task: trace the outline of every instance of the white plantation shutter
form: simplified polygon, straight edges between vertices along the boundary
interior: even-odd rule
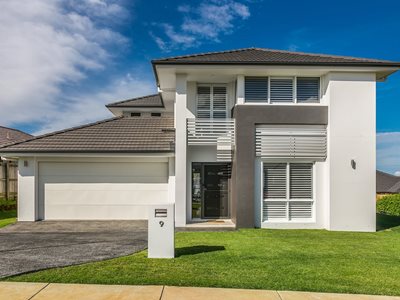
[[[263,217],[264,221],[267,220],[283,220],[287,218],[287,202],[285,201],[264,201],[263,210]]]
[[[272,222],[309,221],[313,219],[314,202],[313,195],[313,163],[263,163],[263,207],[262,209],[263,221]]]
[[[202,85],[197,87],[197,118],[227,118],[227,90],[225,86],[215,86],[211,85],[205,86]]]
[[[268,102],[268,77],[245,77],[245,102],[256,102],[254,103],[261,102]]]
[[[290,164],[290,199],[312,199],[313,190],[312,189],[312,164],[310,163],[305,164],[298,163],[294,164]]]
[[[291,126],[287,125],[261,125],[256,127],[256,156],[264,158],[301,159],[309,159],[315,161],[322,161],[326,159],[327,153],[327,144],[326,127],[323,125],[295,125]]]
[[[197,117],[200,118],[211,118],[211,87],[209,86],[198,86],[197,89]]]
[[[281,164],[264,164],[264,199],[286,199],[286,164],[279,163]]]
[[[271,78],[270,81],[270,102],[273,103],[289,103],[293,102],[294,97],[293,94],[293,79],[291,78]]]
[[[226,118],[227,106],[227,94],[226,87],[224,86],[213,86],[213,97],[212,101],[213,111],[213,118]]]
[[[289,204],[289,219],[292,220],[303,220],[312,219],[313,203],[312,201],[290,201]]]
[[[320,78],[316,77],[298,77],[297,80],[297,90],[296,88],[297,102],[299,103],[303,103],[308,102],[312,103],[319,102],[320,86]]]

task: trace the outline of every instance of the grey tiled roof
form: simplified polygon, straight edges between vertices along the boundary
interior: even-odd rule
[[[23,132],[19,130],[14,129],[1,126],[0,127],[0,146],[12,143],[23,140],[25,140],[32,137],[32,135]]]
[[[101,152],[116,153],[132,153],[155,152],[174,152],[174,145],[175,135],[173,118],[141,118],[119,117],[68,129],[36,137],[26,141],[10,145],[4,148],[0,148],[0,153],[95,153]]]
[[[154,94],[152,95],[144,96],[130,99],[112,103],[106,105],[106,107],[164,107],[163,101],[161,95],[159,94]]]
[[[342,65],[365,66],[383,66],[400,67],[400,62],[395,62],[383,60],[372,59],[343,56],[319,54],[308,53],[269,49],[259,48],[243,48],[245,49],[240,49],[225,51],[204,53],[189,55],[172,57],[153,60],[152,63],[154,64],[253,64],[276,65]]]
[[[377,193],[400,193],[400,178],[399,176],[395,176],[381,171],[377,171],[376,174],[376,189]]]

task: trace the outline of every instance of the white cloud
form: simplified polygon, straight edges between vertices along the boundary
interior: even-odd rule
[[[388,132],[384,133],[377,133],[377,169],[384,171],[391,173],[400,172],[400,132]]]
[[[109,85],[93,93],[89,92],[77,95],[70,95],[69,98],[70,105],[66,106],[62,109],[58,109],[54,113],[56,117],[49,120],[44,123],[40,130],[34,133],[36,135],[92,122],[105,118],[108,118],[114,116],[103,106],[106,104],[148,94],[155,92],[155,86],[153,82],[134,77],[130,74],[127,74],[119,78],[113,79]]]
[[[41,132],[67,125],[74,125],[84,120],[103,115],[106,111],[102,104],[106,97],[112,102],[115,98],[133,96],[127,89],[138,90],[132,86],[137,80],[128,77],[111,83],[109,87],[94,95],[67,95],[64,88],[78,86],[88,76],[88,72],[101,72],[113,59],[111,48],[116,47],[124,47],[128,41],[111,27],[112,20],[117,14],[120,19],[128,15],[128,11],[115,0],[74,0],[66,1],[56,0],[52,1],[42,0],[15,0],[11,1],[1,0],[0,19],[0,92],[1,116],[0,122],[4,125],[13,126],[23,123],[40,123],[44,126]],[[90,107],[89,117],[84,111]],[[141,86],[148,86],[144,82]],[[95,99],[97,95],[101,100]]]
[[[197,46],[201,44],[205,41],[209,41],[220,42],[220,36],[223,35],[231,34],[237,25],[237,21],[244,20],[250,17],[250,11],[248,6],[233,0],[209,0],[201,2],[198,6],[182,5],[178,6],[178,11],[183,14],[183,20],[181,25],[176,28],[169,24],[158,24],[163,31],[162,37],[153,33],[151,35],[157,44],[162,50],[166,51],[177,48],[188,48]]]

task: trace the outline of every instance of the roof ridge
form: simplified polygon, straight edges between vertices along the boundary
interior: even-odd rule
[[[205,52],[194,54],[190,54],[177,56],[165,57],[151,60],[152,63],[157,61],[174,59],[183,58],[196,57],[200,56],[204,56],[212,54],[217,54],[230,53],[243,51],[247,50],[251,50],[258,49],[255,47],[248,47],[246,48],[241,48],[228,50],[216,51]]]
[[[34,135],[25,132],[21,130],[14,128],[12,128],[0,125],[0,128],[2,128],[10,130],[17,131],[24,134],[31,136],[32,136]]]
[[[106,103],[106,107],[119,104],[125,103],[131,101],[138,100],[142,99],[156,96],[160,96],[161,97],[160,93],[157,93],[153,94],[142,96],[132,98],[124,100],[111,103],[107,104]]]
[[[65,129],[52,132],[44,134],[38,136],[34,136],[25,140],[20,141],[9,144],[3,145],[5,146],[0,146],[0,150],[8,147],[18,145],[22,143],[28,142],[51,136],[79,129],[85,128],[112,121],[123,118],[123,116],[118,116],[120,117],[115,117],[102,120],[90,123],[72,127]]]
[[[380,170],[375,170],[378,172],[382,173],[382,174],[390,176],[396,178],[400,180],[400,176],[399,176],[385,172]]]

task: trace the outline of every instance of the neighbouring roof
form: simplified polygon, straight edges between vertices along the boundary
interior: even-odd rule
[[[379,193],[400,193],[400,176],[397,176],[390,174],[377,170],[376,173],[376,192]]]
[[[160,64],[247,64],[274,65],[316,65],[339,66],[371,66],[394,67],[400,67],[400,62],[395,62],[391,61],[343,56],[319,54],[308,53],[269,49],[259,48],[246,48],[233,50],[217,52],[212,52],[189,55],[180,56],[158,59],[152,61],[153,65]]]
[[[149,95],[130,99],[112,103],[106,105],[106,107],[164,107],[164,105],[162,97],[160,94],[152,94],[154,95]]]
[[[173,118],[142,118],[118,117],[89,124],[35,137],[29,140],[9,145],[0,149],[0,153],[104,153],[137,153],[160,152],[174,152],[174,143],[175,139],[174,122]]]
[[[0,146],[1,146],[19,141],[24,140],[25,140],[32,137],[32,135],[26,133],[19,130],[6,127],[0,126]]]

